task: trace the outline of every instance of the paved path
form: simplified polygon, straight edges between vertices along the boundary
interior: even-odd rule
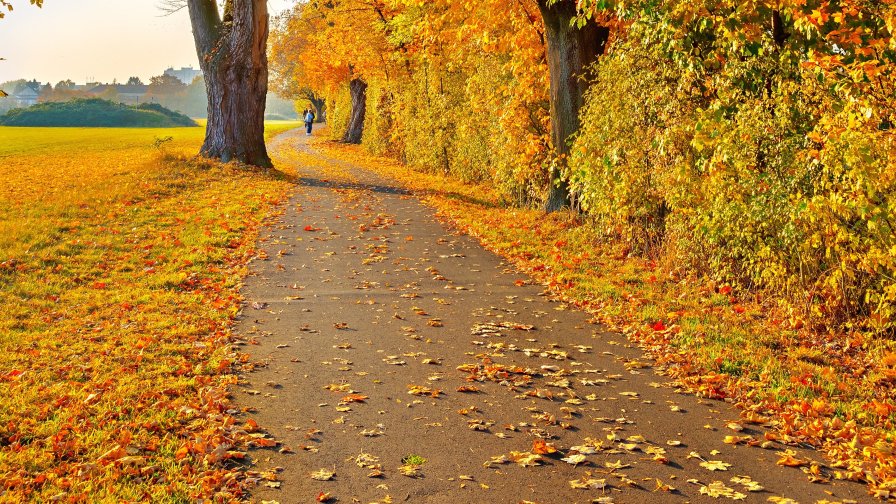
[[[260,245],[268,260],[254,262],[244,290],[247,303],[235,331],[249,343],[243,348],[260,367],[242,378],[236,392],[237,404],[252,411],[249,416],[289,449],[259,449],[252,452],[258,469],[282,468],[278,481],[259,485],[252,499],[296,503],[314,502],[321,492],[332,494],[333,502],[496,503],[625,503],[720,502],[700,492],[743,493],[747,502],[766,502],[770,496],[786,496],[804,504],[821,500],[871,502],[861,484],[812,484],[800,469],[777,466],[779,444],[769,449],[723,444],[726,435],[763,437],[761,426],[736,433],[725,426],[740,415],[731,405],[678,393],[620,335],[603,332],[583,314],[543,295],[540,286],[517,285],[524,276],[473,240],[436,221],[433,211],[397,187],[364,170],[308,152],[305,136],[295,131],[276,137],[271,150],[283,171],[297,170],[300,180],[281,218],[263,231]],[[529,452],[543,440],[560,451],[535,457],[512,452]],[[748,476],[767,490],[752,493],[731,478]],[[699,464],[713,460],[731,464],[727,471],[712,471]],[[409,455],[426,459],[419,467],[401,467]],[[328,481],[315,480],[310,475],[322,469],[336,474]],[[821,461],[820,454],[798,451],[797,455]],[[578,479],[584,489],[573,488],[569,481]]]

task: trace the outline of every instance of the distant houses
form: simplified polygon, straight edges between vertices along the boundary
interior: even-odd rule
[[[8,97],[13,101],[13,106],[20,108],[25,108],[33,105],[37,103],[41,92],[41,86],[39,82],[35,81],[31,81],[18,85]]]
[[[16,81],[15,88],[2,90],[0,108],[7,110],[11,108],[26,108],[36,104],[40,101],[64,101],[79,97],[97,97],[131,105],[141,103],[158,101],[153,95],[151,86],[141,83],[137,77],[132,77],[127,84],[106,84],[94,82],[83,85],[77,85],[67,80],[67,87],[54,89],[49,83],[42,86],[38,81]],[[202,75],[202,71],[191,67],[183,67],[177,70],[171,67],[164,71],[162,75],[167,75],[175,78],[187,85],[191,84],[195,78]]]
[[[183,67],[178,70],[170,67],[164,71],[164,75],[169,75],[178,78],[183,83],[188,85],[192,83],[195,78],[202,75],[202,71],[191,67]]]

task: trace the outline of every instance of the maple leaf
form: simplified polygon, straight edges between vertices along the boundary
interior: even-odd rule
[[[605,462],[604,465],[607,468],[613,470],[622,469],[626,468],[631,467],[629,464],[623,463],[619,460],[615,462]]]
[[[764,487],[757,482],[753,481],[750,477],[744,476],[740,476],[731,478],[730,482],[744,486],[747,491],[754,492],[759,492],[764,490]]]
[[[704,461],[700,463],[700,466],[705,468],[711,471],[727,471],[731,464],[720,461]]]
[[[441,390],[417,385],[408,385],[408,394],[412,395],[421,396],[429,396],[434,398],[438,398],[441,393]]]
[[[412,478],[418,478],[422,476],[419,465],[406,464],[399,467],[399,473],[404,476]]]
[[[310,474],[311,479],[321,481],[327,481],[332,480],[336,472],[325,469],[321,469],[317,471]]]
[[[775,464],[788,467],[799,467],[804,466],[810,463],[806,460],[799,459],[795,457],[796,453],[790,450],[787,450],[783,452],[778,452],[778,454],[781,458]]]
[[[742,500],[746,499],[746,495],[738,492],[731,488],[726,486],[722,481],[715,481],[707,485],[701,486],[699,490],[701,494],[707,495],[714,498],[723,497],[729,498],[733,500]]]
[[[522,467],[533,467],[542,464],[543,460],[541,455],[529,452],[522,452],[512,451],[510,454],[510,458]]]
[[[569,481],[570,486],[575,489],[590,489],[601,490],[606,488],[607,484],[605,479],[596,479],[584,477],[578,480],[573,480]]]
[[[586,456],[581,454],[574,454],[560,459],[570,464],[574,465],[578,465],[583,463],[587,463]]]
[[[533,453],[540,455],[544,455],[556,453],[559,450],[551,444],[541,439],[534,439],[533,442],[532,454]]]

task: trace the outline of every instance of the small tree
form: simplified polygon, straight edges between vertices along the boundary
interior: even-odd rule
[[[148,92],[154,95],[166,95],[175,94],[185,90],[187,86],[176,77],[172,75],[162,74],[162,75],[151,77]]]
[[[69,79],[64,79],[66,80],[59,81],[54,88],[54,89],[58,91],[75,89],[76,83]]]

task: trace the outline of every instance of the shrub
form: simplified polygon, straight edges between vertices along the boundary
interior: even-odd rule
[[[142,104],[135,106],[114,103],[103,99],[92,98],[90,99],[78,99],[65,102],[51,102],[38,104],[25,109],[15,109],[0,117],[0,125],[11,126],[89,127],[163,127],[196,126],[195,122],[187,116],[167,109],[157,104]]]

